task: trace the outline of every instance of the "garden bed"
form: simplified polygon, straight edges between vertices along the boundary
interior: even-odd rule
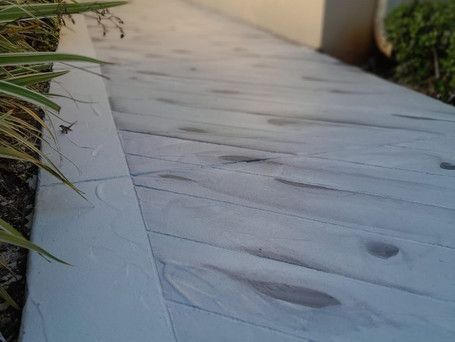
[[[30,233],[30,219],[33,211],[35,188],[35,181],[37,172],[37,168],[31,164],[18,161],[2,162],[0,168],[0,217],[6,220],[15,226],[22,234],[28,238]],[[27,250],[8,244],[1,243],[0,246],[0,257],[3,264],[0,270],[0,286],[7,291],[17,304],[22,307],[24,299],[26,263],[28,253]],[[4,338],[8,341],[12,340],[17,334],[20,323],[20,311],[4,302],[0,306],[0,330]]]
[[[6,221],[25,236],[29,238],[35,198],[38,167],[31,163],[18,160],[0,159],[0,218]],[[26,277],[26,270],[28,250],[10,244],[0,243],[0,287],[12,298],[19,308],[14,307],[6,302],[0,303],[0,332],[6,341],[15,341],[18,336],[21,318],[21,309],[24,304],[24,300]],[[29,22],[18,24],[25,29],[28,25],[35,33],[29,37],[24,36],[24,40],[37,51],[55,51],[58,45],[59,25],[55,22],[47,20],[48,28],[54,31],[35,30],[36,22]],[[40,130],[39,125],[28,119],[26,114],[17,108],[15,114]],[[48,93],[49,87],[49,82],[44,82],[36,85],[36,89],[43,93]],[[38,108],[32,108],[40,117],[44,117],[44,112]],[[40,148],[39,140],[30,137],[30,141]],[[8,111],[8,106],[0,107],[0,112]]]
[[[387,37],[392,47],[392,55],[389,59],[376,49],[373,53],[365,69],[382,77],[438,99],[451,105],[455,105],[455,2],[436,0],[434,1],[416,1],[399,6],[392,11],[385,20],[385,26],[387,33]]]

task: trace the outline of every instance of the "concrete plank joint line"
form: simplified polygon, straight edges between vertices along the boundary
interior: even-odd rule
[[[102,40],[99,27],[90,20],[88,27],[98,58],[117,63],[101,66],[107,90],[82,89],[99,101],[88,119],[68,104],[68,112],[83,123],[80,131],[61,142],[82,169],[81,174],[63,164],[89,198],[88,204],[48,178],[41,177],[33,239],[78,266],[70,268],[45,263],[40,257],[31,257],[28,283],[33,282],[24,315],[23,341],[294,341],[455,341],[455,170],[455,112],[454,108],[293,43],[181,0],[136,0],[114,11],[126,22],[127,38],[120,40],[114,31]],[[81,75],[75,73],[66,78],[77,90]]]

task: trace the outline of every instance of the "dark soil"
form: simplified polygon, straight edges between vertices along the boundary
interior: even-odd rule
[[[5,159],[0,159],[0,217],[11,224],[28,238],[30,233],[30,222],[33,210],[35,189],[35,182],[37,171],[36,167],[27,163],[16,161],[9,161]],[[0,261],[3,267],[0,267],[0,286],[4,288],[20,307],[23,306],[25,286],[25,275],[28,251],[24,249],[7,244],[0,244]],[[20,324],[21,312],[5,303],[0,303],[0,331],[7,341],[15,341]]]
[[[31,222],[33,215],[37,175],[38,171],[37,167],[30,163],[2,158],[0,158],[0,217],[22,233],[26,238],[30,237]],[[25,301],[26,281],[26,270],[28,254],[28,250],[0,242],[0,287],[7,291],[7,292],[21,309],[17,310],[0,299],[0,342],[7,341],[17,341],[20,327],[22,310]],[[58,41],[55,36],[48,36],[41,33],[35,35],[34,39],[26,40],[36,51],[55,51]],[[36,121],[31,120],[21,112],[17,110],[14,114],[38,128]],[[49,89],[49,82],[37,85],[35,90],[46,94]],[[44,114],[40,109],[27,106],[43,118]],[[38,148],[40,143],[35,140],[31,140]],[[57,33],[59,26],[54,26]],[[42,20],[50,25],[50,21]],[[6,108],[0,108],[3,113]]]
[[[30,238],[30,232],[33,215],[38,169],[35,165],[26,162],[0,158],[0,217],[22,233],[26,238]],[[7,292],[21,309],[25,303],[26,279],[26,269],[28,254],[28,250],[0,242],[0,287],[7,291]],[[2,337],[7,341],[17,341],[21,319],[21,311],[2,301],[0,303],[0,342],[3,342]],[[46,82],[38,85],[36,89],[42,93],[48,93],[50,83]],[[38,123],[26,117],[21,118],[37,128],[41,128]],[[43,120],[44,112],[38,108],[31,106],[30,109],[34,110]],[[36,147],[40,147],[39,139],[29,140],[34,143]],[[21,117],[23,113],[19,112],[15,114]]]
[[[363,69],[368,72],[375,74],[380,77],[388,80],[393,82],[397,82],[394,79],[394,68],[396,67],[396,63],[391,59],[382,54],[380,50],[375,46],[371,47],[371,52],[367,60],[361,67]]]

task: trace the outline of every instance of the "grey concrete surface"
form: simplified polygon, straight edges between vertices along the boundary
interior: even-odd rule
[[[56,134],[60,151],[66,158],[62,158],[47,146],[43,146],[44,152],[51,154],[54,161],[85,195],[85,199],[44,173],[40,173],[31,239],[72,266],[49,262],[35,253],[30,253],[27,274],[27,289],[26,302],[23,310],[20,342],[68,342],[175,341],[168,310],[165,305],[153,255],[149,244],[137,199],[109,106],[106,90],[102,80],[98,75],[74,68],[69,74],[52,83],[50,92],[65,95],[69,92],[76,98],[91,102],[81,103],[59,98],[55,99],[62,107],[61,116],[70,122],[78,121],[68,134]],[[75,16],[76,25],[63,30],[59,51],[81,53],[94,57],[94,51],[83,17]],[[93,72],[100,73],[99,66],[83,66]]]
[[[454,341],[455,335],[455,112],[454,108],[301,46],[297,46],[182,0],[136,0],[114,11],[126,21],[126,39],[120,40],[114,30],[101,40],[99,26],[90,26],[98,57],[117,63],[103,66],[110,101],[156,262],[163,294],[178,341]]]

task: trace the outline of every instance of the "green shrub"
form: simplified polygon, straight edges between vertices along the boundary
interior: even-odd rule
[[[397,64],[395,71],[395,78],[398,82],[403,83],[449,103],[454,104],[455,100],[455,1],[436,1],[417,1],[399,6],[392,11],[385,20],[385,26],[388,38],[393,46],[393,51]]]

